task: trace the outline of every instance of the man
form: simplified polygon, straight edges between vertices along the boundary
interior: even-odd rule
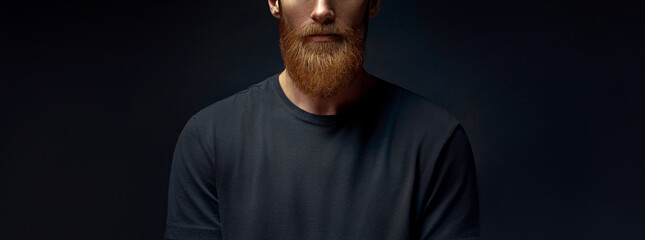
[[[280,20],[280,44],[285,66],[285,71],[204,109],[190,119],[184,129],[177,144],[171,169],[166,237],[172,239],[479,239],[478,200],[474,163],[469,142],[461,125],[448,113],[417,95],[368,74],[362,67],[368,18],[378,14],[381,0],[268,0],[271,13]]]

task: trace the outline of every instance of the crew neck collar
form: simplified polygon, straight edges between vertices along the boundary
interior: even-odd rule
[[[320,115],[307,112],[296,105],[287,97],[279,83],[279,74],[276,74],[269,79],[270,83],[273,87],[273,89],[282,103],[287,109],[290,112],[299,119],[312,124],[324,126],[330,126],[335,125],[343,121],[360,112],[362,106],[366,104],[367,100],[373,97],[380,87],[380,79],[376,78],[373,86],[352,106],[335,115]]]

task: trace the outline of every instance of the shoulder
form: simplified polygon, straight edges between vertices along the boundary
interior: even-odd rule
[[[270,81],[276,76],[271,76],[258,83],[252,85],[245,89],[234,94],[209,105],[205,107],[193,115],[187,123],[185,128],[199,132],[203,135],[212,137],[212,134],[223,128],[230,128],[234,126],[239,126],[242,122],[247,121],[254,116],[261,115],[271,98]]]
[[[396,110],[396,116],[399,121],[403,121],[403,124],[407,124],[417,126],[422,130],[435,132],[442,131],[452,132],[460,123],[454,116],[443,108],[437,105],[426,98],[414,92],[391,83],[387,82],[381,80],[386,90],[386,99],[388,99]]]
[[[434,166],[435,161],[439,158],[442,153],[452,156],[456,156],[461,159],[472,159],[472,153],[467,135],[462,125],[451,113],[422,96],[411,91],[390,83],[389,91],[397,103],[395,116],[397,129],[405,132],[397,135],[409,138],[417,141],[410,145],[419,146],[420,151],[418,156],[426,156],[422,159],[434,159],[431,161],[423,161],[420,165],[422,169],[426,166]]]
[[[229,118],[246,113],[252,112],[254,108],[260,107],[257,103],[262,103],[268,96],[270,92],[270,81],[276,76],[271,76],[258,83],[252,85],[245,89],[234,94],[209,105],[197,112],[193,117],[202,121],[211,121],[225,118]]]

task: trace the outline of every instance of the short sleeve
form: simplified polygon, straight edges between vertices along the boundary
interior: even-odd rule
[[[479,214],[478,191],[474,159],[470,143],[462,126],[459,123],[443,147],[431,171],[432,172],[427,189],[427,194],[424,200],[420,218],[419,235],[421,240],[454,240],[479,239]]]
[[[215,177],[215,171],[213,159],[213,150],[208,147],[214,144],[205,141],[200,130],[199,122],[194,116],[188,122],[181,133],[175,149],[170,172],[167,218],[165,237],[169,239],[189,239],[193,240],[208,239],[212,240],[221,239],[219,212],[219,203],[216,190]]]

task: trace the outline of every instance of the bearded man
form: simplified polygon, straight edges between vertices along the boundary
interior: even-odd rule
[[[280,44],[285,70],[239,93],[206,107],[190,119],[179,137],[171,168],[166,236],[170,239],[473,239],[479,239],[478,198],[474,161],[470,145],[461,124],[445,111],[420,96],[368,74],[363,67],[363,62],[368,18],[377,15],[381,5],[381,0],[268,0],[271,13],[280,21]]]

